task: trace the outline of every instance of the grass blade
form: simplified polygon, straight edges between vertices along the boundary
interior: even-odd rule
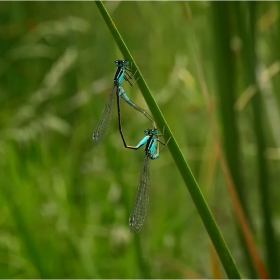
[[[270,183],[267,164],[264,156],[265,154],[266,143],[264,131],[263,113],[263,109],[260,91],[258,87],[255,73],[256,67],[255,40],[255,17],[256,11],[255,11],[257,3],[235,3],[238,17],[237,20],[240,36],[244,44],[244,50],[242,54],[242,60],[244,71],[245,81],[247,85],[256,85],[257,90],[251,101],[254,117],[253,126],[256,137],[258,170],[259,178],[259,188],[261,200],[261,206],[263,218],[263,222],[264,236],[266,244],[266,249],[267,263],[271,279],[272,278],[279,278],[279,269],[278,262],[279,262],[277,250],[277,244],[272,223],[272,214],[269,202],[270,190]]]
[[[211,6],[213,15],[212,18],[214,30],[214,42],[216,54],[215,64],[216,68],[216,74],[217,90],[220,106],[219,104],[220,119],[223,129],[223,143],[225,154],[225,159],[220,146],[218,143],[221,164],[225,174],[230,196],[233,202],[233,206],[237,220],[237,227],[244,256],[247,262],[247,266],[250,270],[251,278],[257,278],[256,271],[257,269],[260,278],[269,278],[257,249],[253,238],[251,226],[249,222],[250,220],[245,193],[245,186],[241,176],[240,153],[239,132],[237,126],[237,117],[234,109],[234,105],[236,97],[236,87],[237,81],[236,76],[234,55],[230,45],[231,39],[234,35],[231,13],[233,6],[231,2],[213,2]],[[214,138],[218,139],[218,132]],[[217,131],[217,128],[213,131]]]

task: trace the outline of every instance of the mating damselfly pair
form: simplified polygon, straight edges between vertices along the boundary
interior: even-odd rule
[[[166,146],[171,137],[169,139],[166,143],[162,142],[159,137],[164,135],[159,133],[155,123],[145,110],[135,104],[127,95],[122,85],[123,80],[127,81],[132,86],[131,80],[133,79],[137,71],[133,74],[131,69],[128,68],[130,62],[126,60],[115,60],[115,65],[117,68],[113,81],[113,87],[109,96],[106,104],[96,128],[93,133],[92,138],[93,144],[101,144],[104,140],[107,134],[112,117],[115,105],[114,104],[116,99],[117,101],[119,131],[125,148],[137,150],[142,146],[146,144],[145,151],[145,156],[142,168],[140,179],[132,212],[129,218],[129,224],[131,231],[140,232],[147,214],[147,210],[149,201],[150,179],[149,170],[149,164],[151,159],[158,159],[160,152],[159,143]],[[123,134],[121,121],[120,98],[121,96],[125,102],[144,115],[152,124],[153,128],[144,130],[145,137],[135,146],[127,145]]]

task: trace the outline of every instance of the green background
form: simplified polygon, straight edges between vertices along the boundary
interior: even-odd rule
[[[91,138],[112,87],[112,79],[115,71],[114,60],[123,58],[94,2],[0,2],[0,9],[0,208],[0,278],[208,278],[217,277],[210,240],[193,203],[167,148],[163,150],[159,158],[151,163],[151,189],[149,210],[143,229],[138,235],[129,232],[128,221],[139,180],[144,154],[144,148],[137,151],[124,149],[117,127],[116,111],[104,145],[93,147]],[[243,277],[256,277],[255,270],[250,266],[238,233],[226,182],[218,160],[209,119],[206,101],[203,96],[195,60],[197,56],[210,94],[225,154],[254,235],[255,244],[271,275],[279,278],[277,253],[280,215],[279,198],[280,121],[279,104],[280,4],[276,2],[241,3],[183,2],[105,2],[105,5],[153,94],[201,189]],[[144,136],[143,131],[151,124],[140,114],[122,101],[123,130],[129,145],[136,145]],[[245,90],[251,85],[255,74],[268,76],[266,83],[260,78],[258,83],[260,91],[241,106],[235,105],[246,96]],[[148,108],[136,84],[132,87],[125,83],[126,92],[133,101],[144,109]],[[220,265],[221,277],[226,276]],[[258,155],[260,145],[263,159]],[[276,72],[271,74],[271,64]]]

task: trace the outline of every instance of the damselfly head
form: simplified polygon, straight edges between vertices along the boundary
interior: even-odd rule
[[[144,130],[144,134],[147,135],[154,135],[158,134],[158,129],[154,128],[152,129],[148,129]]]
[[[154,128],[155,129],[151,129],[152,134],[154,135],[158,134],[158,129]]]
[[[115,60],[114,62],[115,66],[119,66],[117,67],[122,66],[128,66],[129,65],[129,61],[127,60]]]

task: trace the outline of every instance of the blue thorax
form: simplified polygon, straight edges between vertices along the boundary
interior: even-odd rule
[[[124,67],[129,65],[129,61],[125,60],[115,60],[114,64],[118,67],[114,77],[114,83],[116,86],[120,86],[122,82],[125,75],[125,71]]]
[[[158,158],[159,154],[157,152],[157,139],[156,137],[158,133],[158,130],[156,129],[146,129],[144,132],[146,135],[138,144],[136,147],[138,148],[145,144],[146,144],[145,151],[146,155],[148,155],[151,159],[155,159]]]

